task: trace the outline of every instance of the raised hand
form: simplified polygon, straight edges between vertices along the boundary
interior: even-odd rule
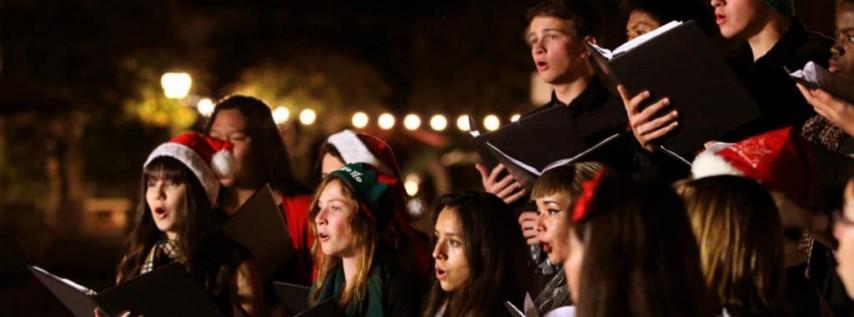
[[[658,112],[670,105],[669,99],[665,97],[641,110],[641,106],[645,103],[650,96],[650,91],[644,91],[630,98],[628,91],[623,85],[618,85],[617,88],[626,110],[631,130],[639,143],[644,149],[650,152],[654,151],[655,147],[653,141],[662,137],[671,131],[678,127],[678,112],[675,110],[663,115],[657,116]]]

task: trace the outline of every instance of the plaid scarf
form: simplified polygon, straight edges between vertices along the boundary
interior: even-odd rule
[[[154,245],[149,252],[140,270],[140,275],[147,273],[162,265],[170,263],[174,261],[184,264],[186,260],[176,240],[169,240],[163,241],[161,240]]]

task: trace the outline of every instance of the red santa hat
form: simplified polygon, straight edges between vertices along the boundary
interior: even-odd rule
[[[374,136],[362,133],[356,133],[350,130],[344,130],[328,137],[327,142],[333,146],[339,153],[345,164],[364,163],[370,164],[382,173],[400,178],[398,166],[395,157],[391,148],[385,141]]]
[[[811,208],[814,202],[815,174],[812,158],[807,151],[805,141],[796,130],[790,127],[771,131],[745,139],[739,142],[716,151],[706,151],[699,154],[693,162],[692,173],[694,178],[699,178],[717,175],[736,175],[754,179],[770,191],[776,191],[784,193],[791,201],[807,209]]]
[[[211,204],[215,205],[220,187],[218,177],[230,177],[234,172],[235,160],[231,152],[233,145],[229,142],[213,138],[194,132],[188,132],[175,137],[168,142],[162,144],[155,148],[144,163],[145,168],[157,157],[170,157],[176,159],[190,169],[202,185]]]

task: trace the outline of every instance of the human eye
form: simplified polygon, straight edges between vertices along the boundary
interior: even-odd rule
[[[554,215],[561,212],[561,209],[555,208],[549,208],[547,211],[549,215]]]
[[[231,135],[230,134],[229,141],[234,142],[243,142],[247,140],[248,140],[248,136],[246,134],[242,133],[235,133]]]
[[[460,247],[462,246],[462,242],[458,240],[454,239],[450,239],[452,240],[449,240],[449,245],[452,247],[456,247],[454,248]]]

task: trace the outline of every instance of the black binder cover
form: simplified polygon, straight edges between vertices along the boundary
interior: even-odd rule
[[[126,282],[106,290],[95,296],[96,300],[101,308],[111,315],[116,316],[125,311],[129,311],[134,315],[142,315],[147,317],[162,316],[224,316],[207,292],[198,285],[180,263],[174,262]]]
[[[81,287],[75,287],[68,281],[54,275],[38,267],[32,266],[27,266],[34,275],[48,290],[52,292],[57,299],[60,300],[73,315],[77,317],[92,317],[97,304],[93,298],[94,292],[90,290],[81,289]]]
[[[642,44],[614,57],[609,61],[594,49],[588,47],[600,75],[610,81],[613,89],[621,82],[632,95],[647,89],[654,94],[650,99],[655,100],[666,95],[679,112],[679,127],[673,132],[662,138],[660,144],[679,154],[686,154],[701,149],[705,142],[713,140],[759,116],[759,109],[738,78],[717,54],[705,35],[694,21],[689,21],[655,37]]]
[[[601,148],[610,144],[615,140],[618,134],[606,138],[595,145],[588,147],[570,117],[568,107],[552,107],[523,118],[500,129],[491,133],[483,134],[479,138],[485,149],[480,150],[488,153],[505,166],[510,174],[525,187],[530,190],[537,177],[549,169],[558,166],[589,159]]]
[[[248,248],[255,258],[262,280],[267,280],[285,260],[293,254],[293,247],[282,215],[273,198],[272,191],[266,183],[239,209],[226,225],[224,230],[227,236]]]
[[[280,300],[288,311],[292,313],[301,312],[307,309],[307,306],[310,288],[306,286],[283,282],[277,281],[273,281],[274,288]]]

